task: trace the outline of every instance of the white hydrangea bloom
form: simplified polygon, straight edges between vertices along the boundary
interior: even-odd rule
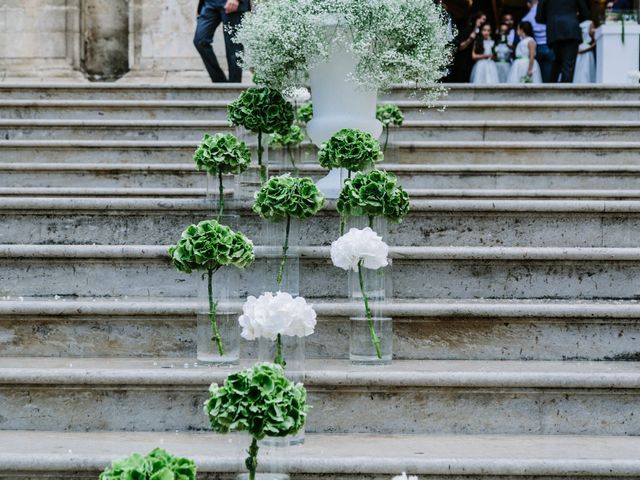
[[[243,314],[238,318],[242,331],[241,336],[248,340],[254,340],[258,338],[276,339],[278,334],[289,336],[305,337],[314,333],[316,322],[316,313],[303,297],[294,298],[287,292],[278,292],[274,295],[270,292],[266,292],[259,297],[249,296],[243,306]]]
[[[302,104],[307,102],[311,99],[311,95],[310,91],[306,88],[302,87],[303,88],[296,88],[289,90],[286,94],[286,99],[290,102],[296,104]]]
[[[389,246],[371,228],[367,227],[361,230],[354,228],[350,229],[347,233],[331,244],[331,257],[334,265],[345,270],[350,270],[357,271],[359,262],[362,261],[364,268],[375,270],[388,266],[388,262]]]
[[[639,71],[632,70],[628,72],[628,75],[630,79],[636,81],[640,81],[640,71]]]

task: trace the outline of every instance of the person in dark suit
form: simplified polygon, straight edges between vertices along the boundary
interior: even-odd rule
[[[540,0],[536,16],[536,22],[546,24],[547,30],[547,41],[555,53],[555,62],[552,76],[553,82],[558,80],[564,83],[572,83],[578,50],[582,37],[579,22],[589,18],[590,12],[585,0]]]
[[[197,24],[194,40],[194,44],[202,59],[213,83],[228,81],[238,83],[242,81],[242,71],[237,62],[237,53],[243,48],[232,41],[231,35],[227,29],[234,28],[240,24],[244,13],[250,10],[250,0],[199,0]],[[219,64],[212,47],[213,39],[215,32],[222,22],[229,74],[228,80]]]

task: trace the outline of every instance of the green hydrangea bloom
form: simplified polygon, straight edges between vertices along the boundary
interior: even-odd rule
[[[374,170],[367,173],[358,173],[351,179],[346,180],[337,202],[337,210],[344,217],[365,215],[370,217],[383,216],[392,222],[400,223],[409,211],[409,197],[406,191],[398,185],[396,176],[391,173],[380,170]]]
[[[244,142],[240,142],[233,134],[228,134],[218,133],[214,135],[205,134],[202,141],[195,151],[193,158],[197,170],[206,172],[212,175],[225,174],[239,174],[245,172],[251,163],[251,154],[249,149]]]
[[[256,194],[253,210],[263,218],[277,223],[290,217],[305,219],[314,215],[324,207],[325,203],[324,197],[311,178],[297,178],[287,174],[270,178]]]
[[[176,457],[162,449],[156,448],[145,456],[135,453],[124,459],[113,461],[111,466],[103,471],[98,478],[101,480],[196,480],[196,464],[191,460],[186,458]]]
[[[223,433],[247,431],[255,440],[261,440],[267,436],[276,437],[283,437],[297,433],[304,425],[308,408],[306,404],[306,390],[302,384],[295,384],[286,378],[282,367],[274,364],[262,363],[248,369],[229,375],[222,385],[212,384],[209,389],[210,397],[205,403],[204,410],[210,421],[213,432]]]
[[[402,112],[398,106],[393,104],[377,104],[376,115],[377,120],[381,122],[385,128],[391,126],[402,126],[404,122],[404,116]]]
[[[301,105],[297,110],[296,115],[296,119],[299,124],[305,125],[311,121],[313,117],[313,106],[311,102]]]
[[[300,127],[296,125],[292,125],[289,129],[289,131],[284,134],[278,133],[273,134],[270,141],[270,145],[280,147],[289,147],[298,145],[304,141],[305,135],[304,131]]]
[[[293,123],[294,119],[294,113],[292,105],[285,99],[279,91],[264,87],[255,87],[248,89],[241,93],[239,97],[228,106],[228,120],[235,126],[242,126],[255,133],[269,134],[286,132]]]
[[[255,258],[252,242],[241,233],[235,232],[228,227],[220,224],[215,220],[207,220],[195,225],[191,225],[185,229],[176,245],[169,247],[169,254],[173,264],[178,271],[186,273],[201,270],[216,270],[221,267],[230,265],[243,269],[252,264]]]
[[[384,156],[380,148],[380,144],[373,136],[366,132],[356,129],[343,129],[333,135],[327,143],[323,144],[319,152],[319,162],[321,166],[328,169],[339,168],[344,168],[352,172],[359,171],[374,167],[376,163],[381,162]]]

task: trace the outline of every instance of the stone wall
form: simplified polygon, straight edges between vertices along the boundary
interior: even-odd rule
[[[79,20],[79,5],[81,0],[1,0],[0,5],[0,78],[11,77],[47,76],[53,78],[63,76],[77,76],[80,63]]]
[[[78,79],[101,80],[144,81],[154,82],[209,81],[200,58],[193,45],[198,0],[0,0],[0,81],[22,81],[29,79],[44,81]],[[222,30],[218,29],[213,47],[221,60],[221,65],[226,68]]]

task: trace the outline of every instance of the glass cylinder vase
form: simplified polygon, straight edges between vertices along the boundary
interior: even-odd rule
[[[198,296],[200,307],[197,314],[197,358],[200,363],[211,364],[237,364],[239,360],[239,350],[240,328],[238,321],[239,312],[237,311],[239,284],[239,270],[234,267],[224,267],[216,271],[208,271],[203,274]]]
[[[243,127],[236,127],[236,137],[247,145],[251,151],[252,155],[252,165],[257,166],[258,176],[261,184],[265,183],[269,176],[269,143],[270,137],[268,134],[252,132]]]
[[[275,174],[280,175],[288,173],[294,176],[298,176],[300,167],[303,160],[301,145],[296,145],[280,146],[276,147],[271,145],[269,154],[270,168]]]
[[[388,317],[374,316],[370,319],[365,316],[361,317],[352,317],[350,320],[350,349],[349,354],[352,364],[381,365],[389,364],[392,362],[393,350],[393,324],[392,319]]]
[[[275,292],[280,291],[285,292],[297,297],[300,293],[300,220],[292,216],[288,221],[274,222],[265,222],[265,244],[259,256],[258,262],[260,266],[262,290],[264,292]]]
[[[214,317],[207,311],[197,313],[197,359],[199,363],[207,364],[228,365],[234,365],[239,363],[240,327],[238,321],[239,312],[229,311],[226,308],[221,311],[217,311]]]
[[[225,192],[225,185],[231,185],[235,181],[233,176],[229,175],[215,175],[207,174],[206,200],[211,206],[213,214],[217,217],[224,215],[225,204],[231,195],[227,188]],[[233,187],[235,192],[235,184]]]
[[[286,377],[291,381],[297,383],[304,383],[305,377],[305,337],[280,335],[274,340],[263,338],[258,339],[258,360],[261,362],[267,362],[281,364],[284,368]],[[272,446],[281,447],[304,444],[305,433],[304,426],[297,434],[285,437],[267,437],[261,443]]]

